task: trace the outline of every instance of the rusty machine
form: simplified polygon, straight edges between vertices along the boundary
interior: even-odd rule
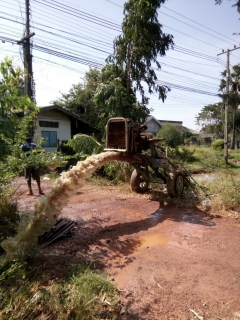
[[[180,170],[178,165],[167,156],[166,151],[160,144],[161,139],[154,138],[152,134],[145,132],[147,125],[135,125],[130,118],[118,118],[112,118],[108,120],[106,131],[106,146],[105,151],[116,151],[121,153],[121,161],[131,164],[134,168],[130,181],[131,189],[136,192],[143,193],[147,191],[150,182],[156,182],[164,184],[170,197],[179,197],[183,192],[185,187],[188,182],[188,173],[185,169]],[[156,178],[152,179],[149,168],[151,168]]]

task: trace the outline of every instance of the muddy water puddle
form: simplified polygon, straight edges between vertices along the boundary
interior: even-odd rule
[[[122,254],[126,256],[132,254],[136,251],[144,249],[153,247],[162,246],[168,243],[168,239],[169,240],[167,236],[163,234],[159,234],[153,233],[152,234],[148,234],[140,236],[124,244],[122,250]]]

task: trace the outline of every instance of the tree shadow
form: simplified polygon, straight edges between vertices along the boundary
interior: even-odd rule
[[[64,258],[70,259],[74,265],[76,261],[76,256],[99,269],[104,269],[106,265],[111,266],[111,262],[122,260],[117,267],[122,268],[133,261],[134,257],[131,255],[142,245],[142,240],[138,237],[133,238],[135,234],[149,230],[157,225],[162,223],[167,220],[204,226],[209,228],[217,224],[213,221],[213,216],[208,215],[206,212],[196,207],[192,208],[179,208],[173,203],[162,199],[159,203],[158,208],[154,211],[148,213],[146,218],[127,222],[111,223],[111,217],[105,220],[99,214],[99,217],[94,216],[90,221],[75,225],[72,230],[72,236],[67,238],[58,239],[50,245],[46,252],[51,252],[51,256],[56,258],[60,260]],[[54,250],[60,245],[61,250]],[[51,251],[51,247],[55,253]]]
[[[122,269],[135,260],[133,253],[140,247],[142,243],[137,234],[141,232],[148,231],[167,220],[184,223],[203,226],[209,228],[214,227],[216,223],[215,217],[211,216],[207,212],[196,207],[187,208],[177,206],[173,201],[166,201],[166,198],[163,197],[157,200],[157,209],[151,211],[146,213],[145,218],[141,219],[137,218],[133,221],[119,222],[114,223],[114,210],[120,210],[121,207],[115,207],[110,217],[105,218],[99,214],[98,216],[94,215],[91,220],[80,223],[73,226],[71,237],[59,239],[41,251],[31,262],[43,274],[46,281],[55,280],[57,281],[66,277],[73,268],[80,268],[84,265],[89,267],[101,273],[112,266],[116,269]],[[141,314],[136,311],[131,310],[131,306],[135,304],[135,298],[133,294],[127,298],[129,309],[130,310],[118,315],[118,320],[136,319],[141,319]],[[146,311],[152,307],[146,304]],[[127,210],[128,202],[123,205]],[[146,204],[146,199],[141,200]],[[101,208],[102,212],[107,208]]]

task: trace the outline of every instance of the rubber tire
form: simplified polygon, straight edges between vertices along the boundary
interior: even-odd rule
[[[185,181],[184,176],[180,171],[174,171],[170,173],[169,172],[167,179],[167,187],[168,195],[173,198],[174,197],[180,197],[183,193],[185,185]]]
[[[135,169],[132,173],[130,181],[130,184],[132,191],[139,193],[143,193],[147,191],[148,190],[149,182],[149,181],[144,180],[144,179],[140,173]]]

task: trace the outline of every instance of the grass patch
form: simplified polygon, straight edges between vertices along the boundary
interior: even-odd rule
[[[19,216],[17,213],[17,202],[10,196],[6,194],[0,194],[0,243],[7,237],[15,234],[19,220]]]
[[[40,273],[36,267],[32,268],[30,264],[24,263],[15,262],[1,267],[0,284],[0,317],[2,320],[17,319],[24,319],[28,320],[37,319],[65,320],[73,319],[86,320],[115,319],[119,310],[119,297],[116,288],[104,277],[95,273],[88,267],[83,267],[73,271],[68,275],[56,281],[50,281],[44,277],[44,273]]]
[[[206,183],[205,184],[208,189],[210,194],[211,204],[211,210],[214,212],[218,212],[239,215],[240,209],[240,175],[239,170],[233,169],[229,167],[224,170],[218,171],[213,180]]]

